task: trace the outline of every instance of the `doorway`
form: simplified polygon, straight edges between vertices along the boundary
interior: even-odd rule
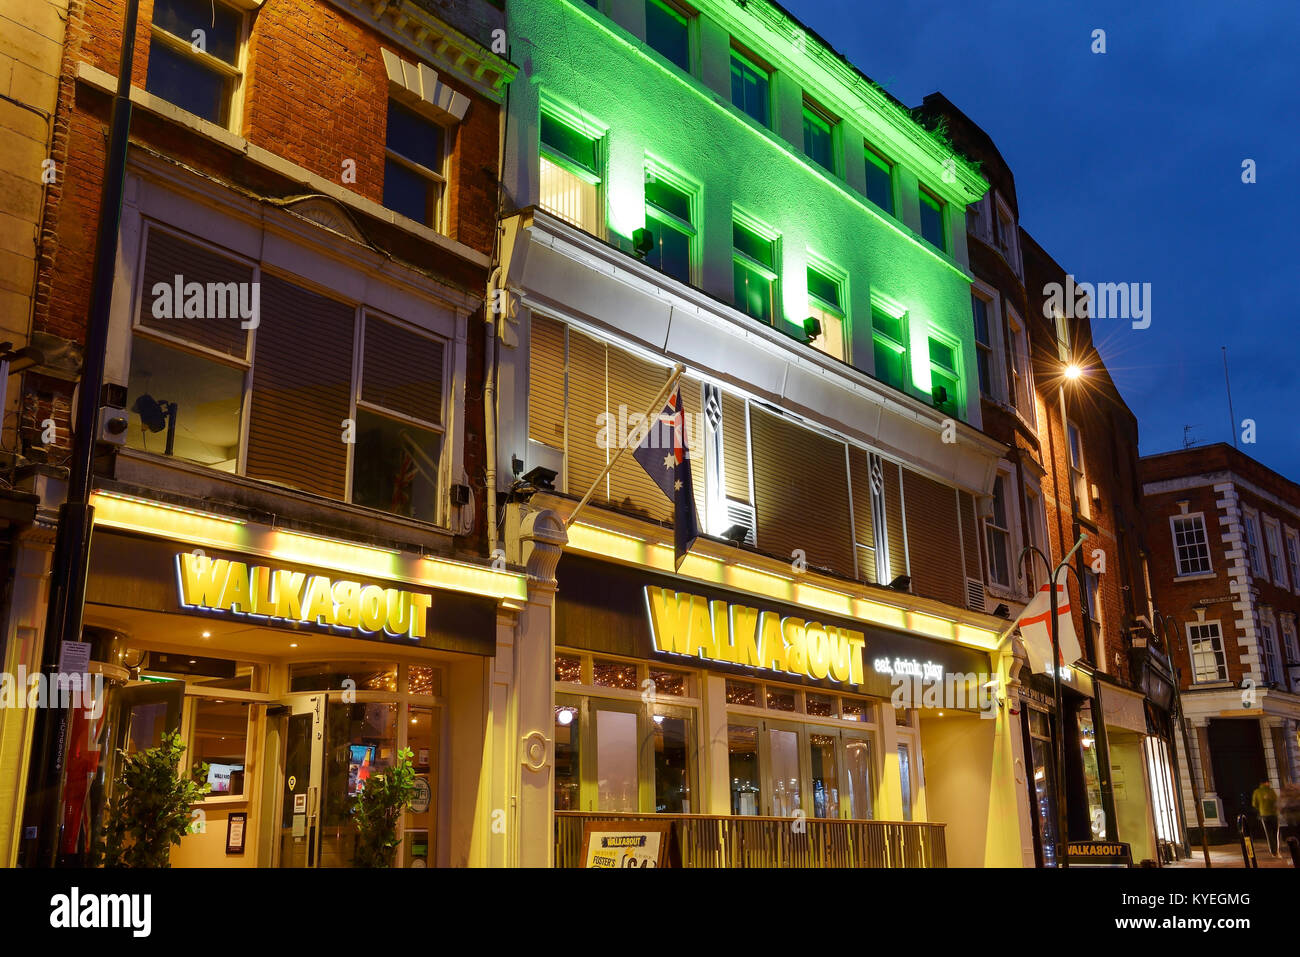
[[[1256,720],[1228,719],[1209,719],[1208,733],[1215,790],[1221,799],[1228,825],[1234,835],[1238,835],[1237,820],[1239,815],[1246,814],[1248,826],[1252,826],[1254,811],[1251,804],[1251,796],[1260,783],[1268,777],[1260,726]]]

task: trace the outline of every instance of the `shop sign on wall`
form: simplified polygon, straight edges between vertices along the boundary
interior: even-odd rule
[[[382,632],[394,637],[424,638],[426,631],[426,616],[432,601],[432,595],[348,580],[334,581],[324,575],[216,558],[190,552],[177,553],[176,562],[180,603],[186,607],[265,620],[325,625],[344,633],[353,632],[368,636]]]

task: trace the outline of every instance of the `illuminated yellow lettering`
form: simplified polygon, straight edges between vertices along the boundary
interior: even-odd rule
[[[260,616],[268,616],[273,614],[275,609],[272,593],[272,570],[265,566],[254,566],[250,571],[250,584],[252,608],[251,613]]]
[[[375,585],[367,585],[362,589],[360,599],[360,625],[362,630],[373,633],[379,631],[383,626],[387,611],[387,601],[383,587]]]
[[[388,634],[396,636],[407,634],[410,628],[410,597],[408,593],[395,589],[386,589],[387,618],[385,628]]]
[[[275,617],[290,620],[301,620],[301,592],[306,575],[302,572],[296,572],[278,569],[275,573]]]
[[[359,603],[361,587],[358,582],[346,581],[335,582],[332,588],[332,599],[335,606],[334,613],[335,623],[342,627],[355,628],[360,622],[360,607]]]
[[[831,655],[830,640],[827,629],[817,622],[809,622],[806,629],[807,673],[815,679],[825,679],[829,673]]]
[[[709,602],[712,618],[716,657],[720,661],[732,662],[736,661],[736,653],[730,633],[728,609],[728,602],[716,601]]]
[[[762,657],[762,667],[773,670],[785,670],[787,660],[784,642],[782,638],[782,624],[778,614],[764,610],[759,616],[759,628]]]
[[[691,619],[688,652],[702,658],[717,658],[717,653],[707,599],[697,596],[691,596]]]
[[[219,605],[222,609],[234,612],[247,613],[251,607],[251,601],[249,595],[249,581],[247,567],[244,563],[231,562],[225,585],[222,591]]]
[[[754,667],[763,667],[763,658],[758,647],[758,630],[759,612],[754,608],[732,605],[730,609],[731,630],[733,641],[733,661],[739,664]]]
[[[181,553],[180,558],[181,566],[182,604],[207,608],[221,608],[221,596],[224,592],[230,564],[229,560],[221,559],[214,560],[204,556],[198,556],[191,553]]]
[[[796,617],[789,617],[781,621],[781,627],[784,637],[787,653],[785,670],[793,674],[803,675],[808,673],[808,657],[805,626],[804,620]]]
[[[329,579],[323,576],[315,575],[308,580],[304,602],[304,607],[299,620],[310,622],[316,622],[328,625],[334,624],[334,608]]]
[[[645,592],[650,613],[652,638],[656,652],[675,653],[679,642],[679,625],[683,624],[678,616],[678,600],[674,592],[662,587],[646,586]],[[684,638],[679,643],[684,644]]]
[[[864,655],[865,637],[860,631],[847,631],[847,642],[849,650],[850,674],[849,678],[850,682],[856,685],[862,684],[864,677]]]
[[[409,634],[411,638],[420,639],[426,635],[426,613],[432,602],[432,596],[427,594],[409,593],[410,611],[410,621]]]
[[[837,682],[848,682],[851,676],[851,647],[845,629],[827,627],[826,631],[830,644],[830,677]]]

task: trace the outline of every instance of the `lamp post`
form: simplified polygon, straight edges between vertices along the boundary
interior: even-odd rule
[[[1060,681],[1060,649],[1057,586],[1059,575],[1062,569],[1070,570],[1070,558],[1081,546],[1087,534],[1082,533],[1072,548],[1054,569],[1050,560],[1042,550],[1032,545],[1023,548],[1017,561],[1017,565],[1023,564],[1026,556],[1031,553],[1041,559],[1049,577],[1049,588],[1050,632],[1052,655],[1051,665],[1056,719],[1053,725],[1053,744],[1054,762],[1053,785],[1056,791],[1057,867],[1068,869],[1068,824],[1064,778],[1064,741],[1062,723],[1064,717],[1063,702]]]
[[[1157,633],[1165,640],[1171,651],[1170,658],[1174,681],[1174,704],[1187,758],[1187,771],[1192,789],[1205,866],[1208,870],[1211,866],[1211,862],[1200,791],[1197,782],[1197,777],[1192,766],[1192,753],[1186,718],[1181,702],[1181,675],[1177,657],[1173,652],[1176,647],[1180,654],[1182,649],[1181,630],[1176,620],[1156,610],[1153,613],[1153,624],[1158,629]],[[1174,624],[1173,641],[1170,641],[1168,626]]]

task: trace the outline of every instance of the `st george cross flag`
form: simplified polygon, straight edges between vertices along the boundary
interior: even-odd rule
[[[1049,584],[1044,584],[1022,613],[1019,622],[1020,633],[1026,645],[1032,672],[1050,674],[1052,657],[1050,622],[1051,617]],[[1083,656],[1074,628],[1069,595],[1064,585],[1057,583],[1058,607],[1060,665],[1071,665]]]
[[[692,485],[691,458],[687,442],[685,417],[678,384],[674,388],[662,413],[650,425],[641,441],[633,451],[634,458],[674,504],[674,527],[675,563],[678,567],[700,533]]]

